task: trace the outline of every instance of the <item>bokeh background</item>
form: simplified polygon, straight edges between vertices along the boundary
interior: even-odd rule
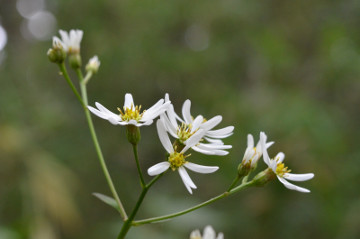
[[[125,92],[132,93],[137,104],[148,107],[168,92],[177,112],[187,98],[192,100],[193,115],[201,114],[208,118],[220,114],[224,116],[220,127],[235,125],[234,135],[224,141],[234,146],[227,157],[213,157],[192,153],[194,162],[207,165],[219,165],[221,169],[212,175],[190,174],[199,188],[190,196],[176,173],[168,173],[150,191],[137,218],[147,218],[181,210],[221,193],[231,182],[246,147],[246,135],[251,132],[257,140],[260,131],[265,131],[276,143],[269,151],[271,156],[282,150],[286,155],[286,164],[296,173],[315,172],[314,180],[298,184],[312,190],[309,195],[288,190],[276,180],[262,188],[248,189],[200,210],[165,223],[132,228],[128,235],[128,239],[151,238],[187,239],[192,230],[210,224],[228,238],[360,238],[360,195],[359,191],[360,169],[360,29],[360,2],[356,0],[313,1],[291,0],[260,1],[248,0],[197,1],[77,0],[0,0],[0,239],[36,239],[115,238],[121,225],[118,213],[92,196],[92,191],[110,195],[93,146],[82,109],[63,78],[59,75],[57,66],[48,61],[46,53],[57,30],[83,29],[85,33],[81,46],[83,62],[97,53],[101,61],[100,70],[88,85],[89,100],[93,105],[96,100],[113,110],[122,105]],[[128,211],[132,208],[140,190],[131,147],[126,140],[124,128],[114,126],[103,120],[93,117],[103,151],[118,191]],[[141,128],[142,139],[138,148],[143,170],[164,159],[164,152],[153,126]],[[266,168],[262,162],[258,169]]]

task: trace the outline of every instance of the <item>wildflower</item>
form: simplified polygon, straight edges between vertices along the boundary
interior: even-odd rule
[[[300,187],[288,182],[287,180],[296,181],[306,181],[311,179],[314,177],[314,173],[298,174],[292,174],[290,169],[284,165],[283,161],[285,157],[284,153],[281,152],[276,155],[274,159],[270,159],[266,149],[265,143],[262,140],[262,146],[260,146],[266,150],[263,150],[263,157],[264,161],[272,171],[272,173],[276,175],[278,179],[285,187],[289,189],[294,190],[301,192],[308,193],[310,192],[310,190]]]
[[[157,103],[148,109],[141,112],[141,106],[135,106],[132,95],[128,93],[125,96],[125,101],[124,105],[122,109],[118,108],[119,114],[116,114],[110,111],[98,102],[95,103],[97,109],[93,108],[95,107],[88,106],[88,108],[92,113],[101,118],[107,120],[111,123],[115,125],[133,125],[137,127],[140,127],[144,125],[148,125],[152,124],[153,120],[161,114],[167,109],[171,102],[164,103],[164,99],[160,99]]]
[[[81,30],[70,30],[70,32],[69,33],[65,32],[67,31],[59,30],[60,36],[61,34],[62,42],[64,43],[65,49],[68,54],[79,54],[80,52],[80,45],[83,35],[83,31]]]
[[[160,117],[164,124],[167,132],[172,136],[177,139],[180,144],[184,144],[188,139],[200,129],[204,131],[203,137],[199,142],[199,143],[191,147],[194,150],[201,153],[211,155],[226,155],[229,153],[224,149],[229,149],[233,147],[230,145],[226,145],[219,139],[225,138],[231,135],[233,131],[234,127],[233,126],[229,126],[225,128],[216,130],[211,130],[216,126],[222,121],[222,116],[219,115],[214,117],[207,121],[203,116],[199,115],[194,118],[191,115],[190,110],[191,102],[190,100],[186,100],[183,105],[182,110],[183,119],[176,114],[172,105],[170,105],[166,113],[162,114]],[[165,96],[165,101],[169,101],[169,97],[167,93]],[[206,143],[200,141],[203,141],[206,140]]]
[[[65,46],[63,42],[57,37],[53,37],[53,39],[52,48],[49,49],[47,53],[48,56],[50,61],[56,63],[61,63],[65,60],[66,56]]]
[[[186,146],[179,152],[177,147],[172,145],[168,135],[166,131],[165,126],[161,120],[157,120],[157,129],[160,140],[162,144],[165,149],[169,154],[167,161],[158,163],[151,167],[147,171],[150,176],[154,176],[160,174],[164,172],[170,168],[173,171],[177,170],[185,186],[191,195],[192,194],[192,190],[197,188],[193,181],[192,181],[185,168],[198,173],[204,173],[202,174],[212,173],[218,170],[220,168],[216,166],[206,166],[195,164],[185,160],[191,155],[184,155],[187,150],[198,143],[203,136],[204,130],[199,130],[187,139]]]
[[[100,62],[97,56],[95,56],[91,58],[86,66],[86,70],[87,72],[91,72],[93,74],[97,73],[98,70],[100,65]]]
[[[223,233],[219,233],[217,237],[216,238],[216,234],[214,230],[211,226],[206,226],[203,233],[203,235],[202,237],[199,230],[194,230],[190,235],[190,239],[222,239],[224,238]]]
[[[238,168],[239,175],[242,176],[246,176],[251,170],[255,169],[258,161],[262,155],[263,150],[261,146],[263,142],[267,149],[268,148],[275,142],[270,142],[266,143],[267,137],[264,132],[260,132],[260,139],[257,144],[255,148],[254,145],[254,139],[252,135],[248,133],[247,140],[247,147],[242,161]]]

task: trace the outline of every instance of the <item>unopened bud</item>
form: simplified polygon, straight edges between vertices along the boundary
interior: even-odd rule
[[[97,73],[98,70],[100,65],[100,62],[97,56],[95,56],[91,58],[86,66],[86,71],[89,72],[93,73],[93,74]]]
[[[276,174],[273,172],[271,168],[267,168],[267,169],[261,172],[254,177],[253,181],[253,185],[256,186],[260,187],[265,185],[267,182],[271,181],[276,178]]]
[[[126,135],[129,142],[134,145],[137,145],[141,138],[140,130],[139,127],[138,127],[134,125],[130,125],[130,124],[126,126]]]
[[[72,53],[71,55],[70,53],[69,59],[69,63],[72,68],[76,70],[76,69],[80,68],[82,63],[80,54],[76,53]]]
[[[252,169],[251,167],[251,163],[245,163],[243,162],[239,164],[238,169],[238,175],[240,178],[248,175]]]
[[[59,48],[50,48],[47,53],[47,55],[49,59],[51,62],[60,64],[63,63],[66,57],[66,53],[63,49]]]

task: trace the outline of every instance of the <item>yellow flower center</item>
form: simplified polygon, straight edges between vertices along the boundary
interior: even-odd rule
[[[277,163],[276,173],[278,176],[283,177],[285,173],[287,173],[291,172],[290,168],[289,170],[288,167],[285,167],[284,163],[279,163],[278,165]]]
[[[191,132],[192,130],[192,126],[193,125],[189,124],[182,123],[182,124],[177,130],[177,136],[178,136],[181,143],[182,143],[192,136],[197,130],[193,131],[195,132]]]
[[[185,156],[184,157],[183,153],[174,152],[169,155],[168,160],[170,164],[170,168],[174,171],[183,165],[187,162],[185,159],[186,158],[190,156],[190,154]]]
[[[140,106],[136,106],[134,107],[132,103],[130,108],[124,107],[122,112],[121,108],[117,108],[120,113],[120,116],[122,120],[128,122],[131,120],[135,120],[138,122],[142,117],[145,111],[145,110],[141,113],[140,114],[141,108],[141,104]]]

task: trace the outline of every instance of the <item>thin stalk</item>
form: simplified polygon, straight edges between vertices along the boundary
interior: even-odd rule
[[[135,158],[137,168],[140,179],[142,189],[143,188],[145,187],[145,183],[142,172],[139,161],[138,156],[137,145],[134,145],[133,143],[133,150]]]
[[[106,165],[96,134],[91,117],[89,110],[86,108],[84,108],[85,112],[86,120],[87,120],[92,139],[95,147],[96,152],[98,156],[101,166],[109,187],[111,191],[113,196],[119,207],[119,211],[124,221],[126,221],[128,217],[115,188],[109,172]],[[85,105],[88,105],[87,91],[83,76],[80,69],[76,70],[80,83],[80,87],[81,91],[82,99]]]
[[[64,62],[60,64],[59,65],[60,71],[61,71],[68,84],[73,92],[84,109],[86,108],[86,106],[83,101],[82,97],[81,97],[76,88],[72,82],[67,72]]]
[[[238,173],[235,179],[234,179],[227,191],[228,192],[235,187],[238,182],[239,181],[241,177],[240,177]]]
[[[251,182],[244,183],[234,188],[228,192],[225,192],[204,202],[192,207],[182,211],[158,217],[155,217],[147,219],[142,220],[134,221],[132,225],[137,226],[145,224],[159,222],[174,218],[188,213],[200,208],[208,205],[219,200],[244,189],[252,185],[254,181],[249,181]]]
[[[153,178],[148,184],[144,186],[137,202],[129,217],[125,222],[122,227],[117,239],[124,239],[126,235],[130,229],[133,225],[133,221],[147,193],[150,188],[164,173],[162,173]]]

